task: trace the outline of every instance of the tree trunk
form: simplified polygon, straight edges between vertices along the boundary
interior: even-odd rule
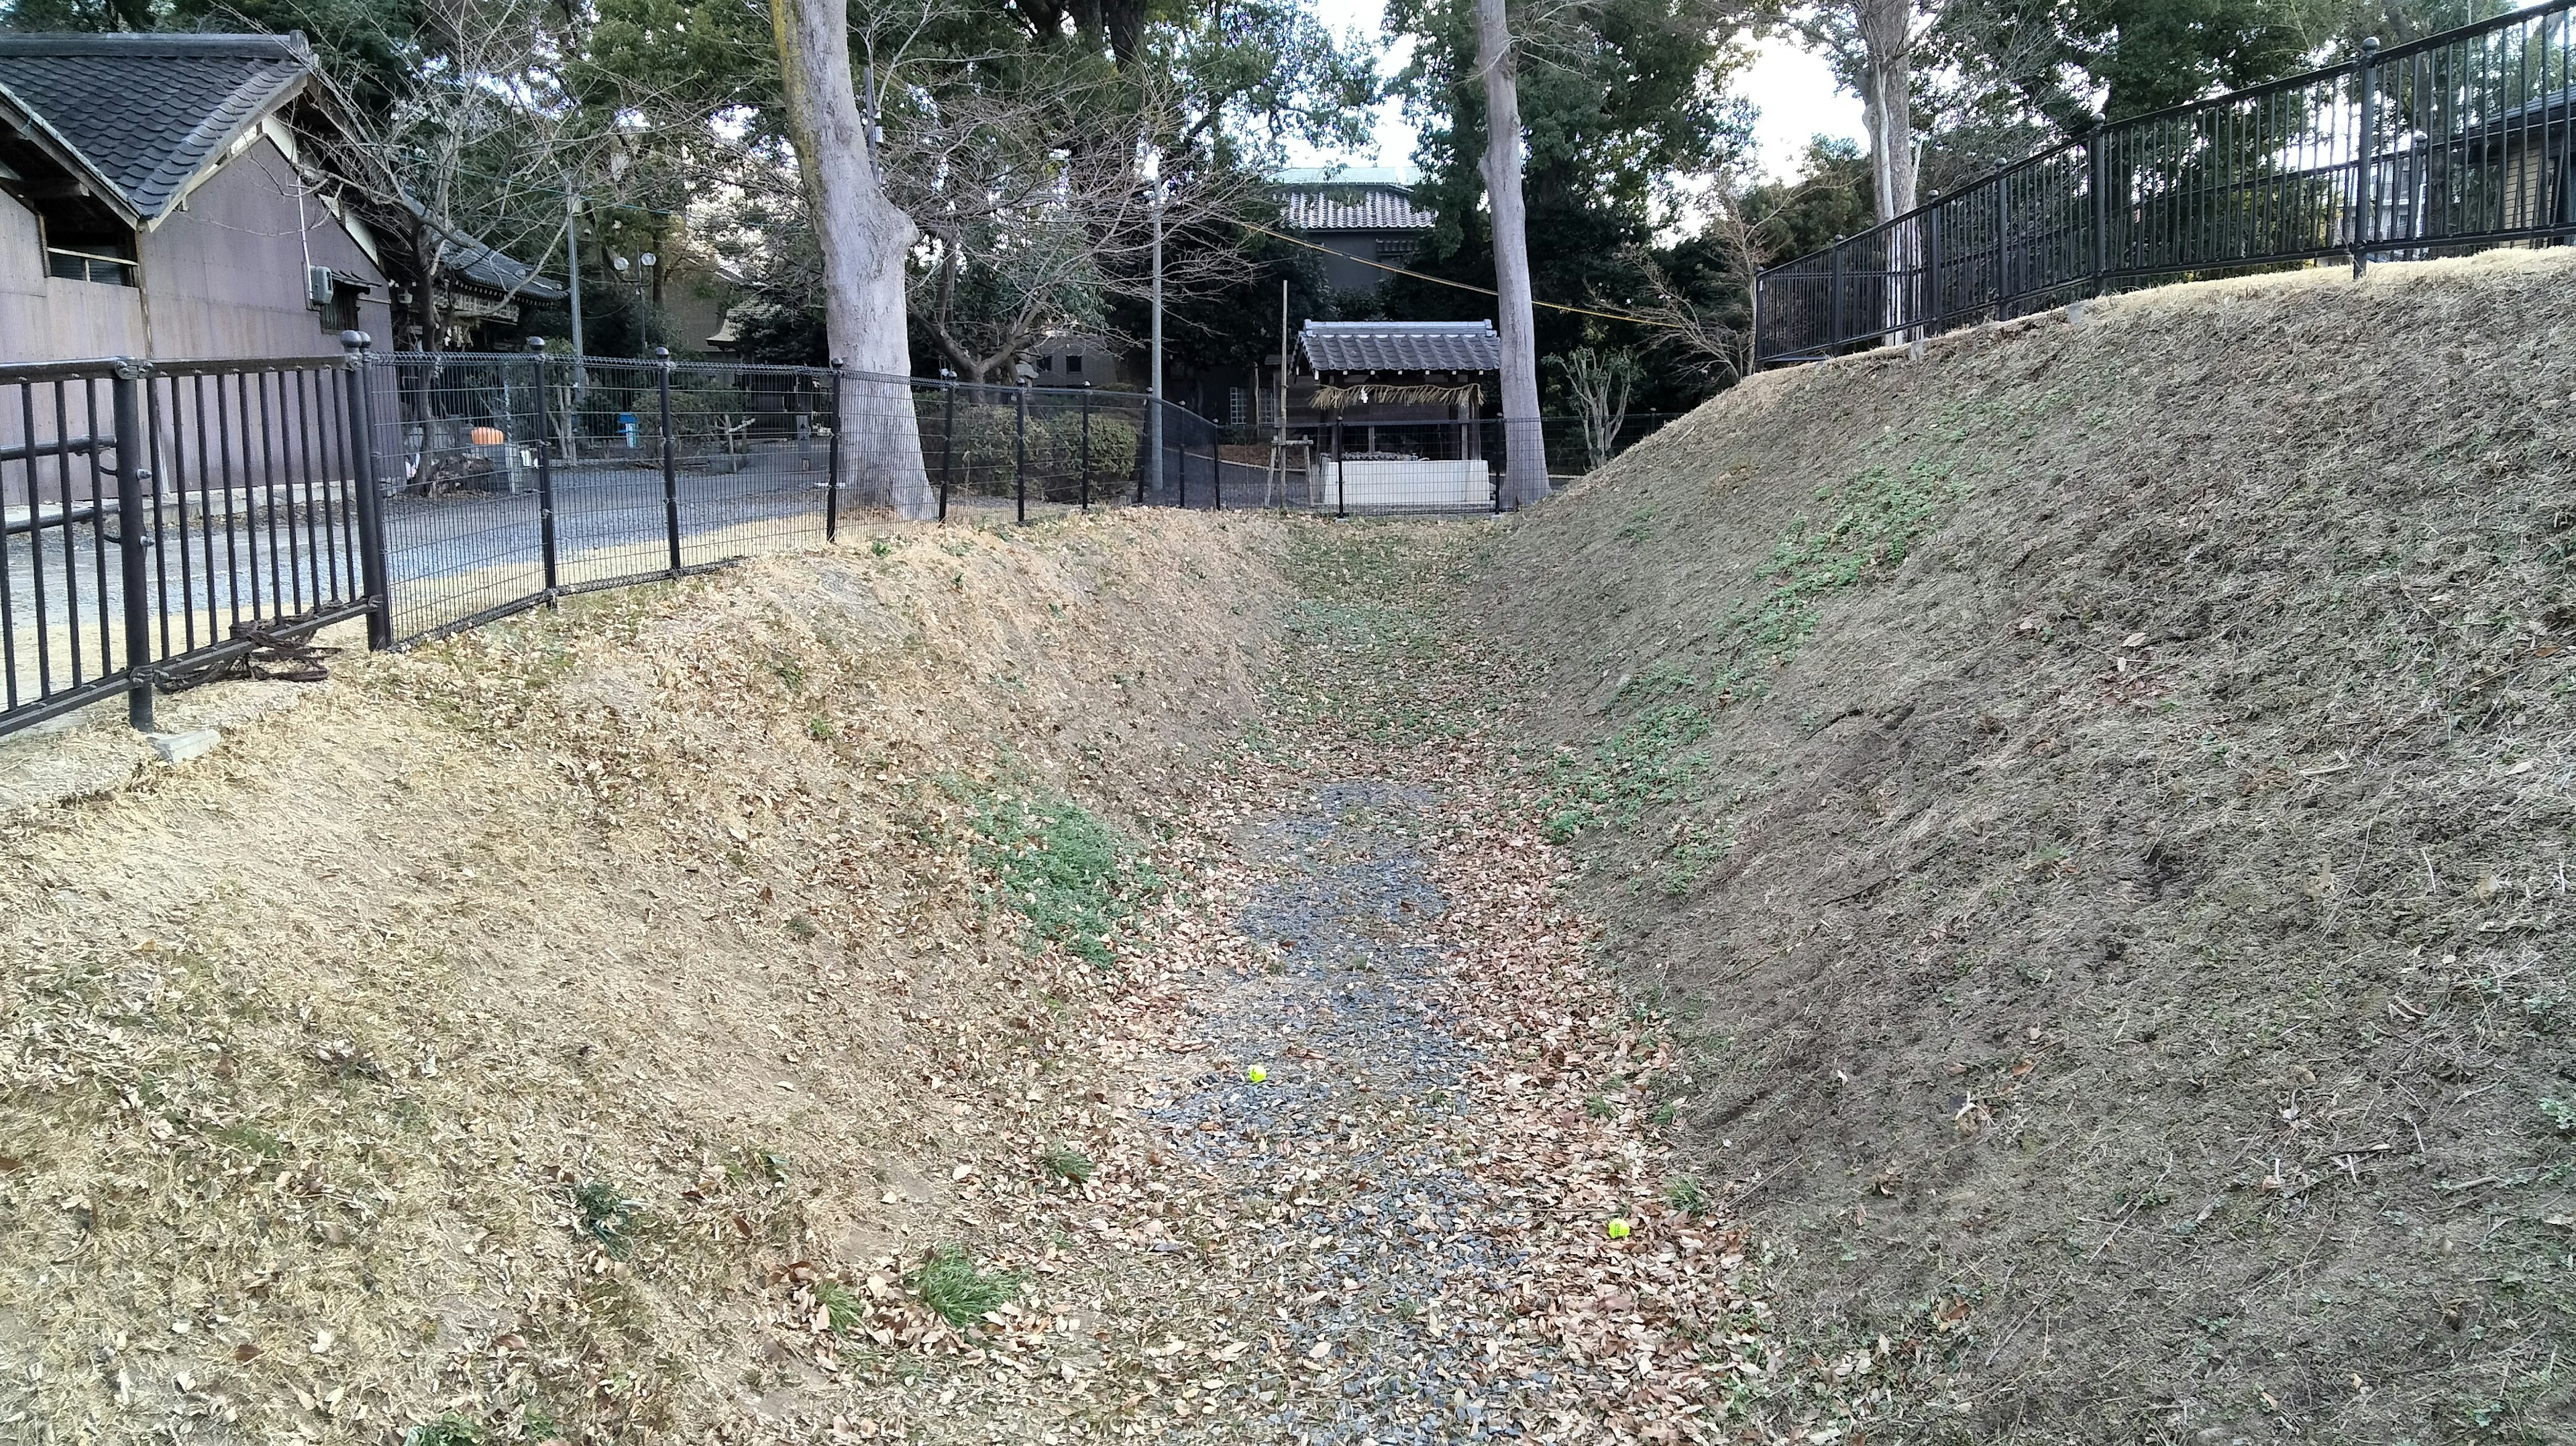
[[[1521,127],[1517,101],[1516,71],[1504,0],[1477,0],[1478,66],[1487,97],[1487,146],[1481,168],[1487,185],[1493,235],[1501,358],[1501,399],[1505,428],[1504,506],[1517,509],[1545,499],[1548,485],[1538,406],[1534,327],[1522,186]]]
[[[1858,28],[1865,52],[1864,118],[1870,145],[1877,219],[1883,223],[1916,207],[1917,160],[1913,146],[1910,83],[1912,0],[1858,0]]]
[[[849,369],[841,384],[836,417],[859,497],[890,502],[901,517],[923,520],[935,514],[909,384],[904,260],[917,232],[909,217],[886,197],[856,100],[849,55],[847,0],[769,0],[790,126],[821,257],[829,353]]]
[[[1913,0],[1859,0],[1858,27],[1865,51],[1864,120],[1869,136],[1877,219],[1882,225],[1916,208],[1917,159],[1914,147],[1910,89]],[[1879,295],[1855,297],[1859,316],[1874,299],[1885,329],[1881,341],[1903,340],[1920,318],[1915,300],[1924,278],[1917,276],[1923,254],[1917,222],[1889,228],[1884,239],[1884,279],[1873,281]]]

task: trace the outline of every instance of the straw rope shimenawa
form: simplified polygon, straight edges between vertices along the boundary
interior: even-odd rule
[[[1382,385],[1320,386],[1314,394],[1312,404],[1318,413],[1339,412],[1353,406],[1461,405],[1472,409],[1481,406],[1484,395],[1481,385],[1442,386],[1418,385]]]

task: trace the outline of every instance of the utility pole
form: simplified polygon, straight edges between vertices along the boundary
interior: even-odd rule
[[[1164,383],[1163,318],[1163,186],[1157,153],[1148,156],[1149,182],[1154,189],[1151,202],[1152,234],[1148,427],[1148,481],[1158,499],[1163,489],[1164,445],[1163,389]]]
[[[1288,280],[1283,276],[1281,284],[1279,369],[1277,373],[1275,391],[1276,416],[1273,455],[1278,480],[1280,503],[1284,511],[1287,499],[1286,474],[1287,470],[1286,397],[1290,371],[1288,347]]]
[[[581,292],[579,275],[577,221],[580,199],[569,172],[563,176],[567,216],[566,239],[567,286],[570,310],[570,337],[574,364],[573,383],[576,396],[583,392],[585,385],[583,361],[585,354],[581,306]]]

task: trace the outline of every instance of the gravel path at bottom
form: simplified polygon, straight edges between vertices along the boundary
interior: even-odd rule
[[[1346,782],[1317,787],[1301,809],[1261,819],[1242,830],[1237,847],[1258,876],[1235,927],[1256,946],[1256,967],[1194,1002],[1197,1034],[1219,1062],[1185,1079],[1141,1113],[1172,1130],[1182,1152],[1223,1180],[1245,1204],[1274,1203],[1268,1282],[1282,1336],[1300,1343],[1284,1369],[1331,1379],[1264,1414],[1284,1439],[1399,1442],[1520,1435],[1508,1421],[1513,1396],[1549,1389],[1549,1375],[1504,1376],[1460,1316],[1504,1298],[1527,1249],[1501,1245],[1485,1228],[1498,1204],[1459,1168],[1469,1116],[1460,1106],[1483,1054],[1448,1028],[1441,1006],[1451,986],[1435,927],[1447,909],[1422,856],[1426,791],[1383,783]]]
[[[1429,783],[1342,779],[1235,812],[1217,905],[1229,928],[1171,942],[1170,977],[1184,979],[1167,1048],[1186,1052],[1139,1096],[1134,1116],[1196,1183],[1236,1304],[1232,1369],[1141,1434],[1317,1443],[1712,1439],[1733,1363],[1762,1355],[1734,1286],[1741,1241],[1667,1203],[1663,1155],[1646,1121],[1659,1056],[1585,967],[1585,925],[1548,887],[1549,850],[1499,825],[1481,788],[1437,777]]]

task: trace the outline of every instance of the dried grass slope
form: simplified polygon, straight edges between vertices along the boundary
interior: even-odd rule
[[[1244,726],[1279,587],[1264,524],[1164,515],[1067,522],[1009,537],[963,529],[884,528],[833,556],[776,560],[678,586],[607,594],[415,653],[341,660],[337,681],[198,764],[81,802],[9,816],[0,840],[0,1439],[46,1441],[810,1440],[872,1391],[889,1401],[961,1341],[931,1314],[996,1312],[992,1341],[1098,1324],[1098,1285],[1055,1278],[1047,1239],[1001,1238],[1041,1157],[1075,1161],[1117,1110],[1074,1041],[1125,988],[1092,950],[1027,948],[1022,913],[982,893],[998,878],[1063,893],[1061,919],[1114,936],[1145,879],[1106,854],[1151,855],[1167,784]],[[1035,833],[1079,820],[1081,858],[1037,860]]]
[[[1702,408],[1509,534],[1484,603],[1496,627],[1533,641],[1543,802],[1559,836],[1581,838],[1623,977],[1687,1021],[1695,1076],[1685,1114],[1712,1176],[1733,1180],[1784,1307],[1825,1365],[1818,1390],[1876,1424],[1871,1440],[2565,1440],[2576,1428],[2566,1344],[2576,1337],[2576,913],[2567,875],[2575,825],[2576,266],[2561,252],[2264,278],[2156,292],[1903,351],[1763,377]],[[1887,1337],[1931,1343],[1914,1378],[1888,1391],[1868,1346]]]

